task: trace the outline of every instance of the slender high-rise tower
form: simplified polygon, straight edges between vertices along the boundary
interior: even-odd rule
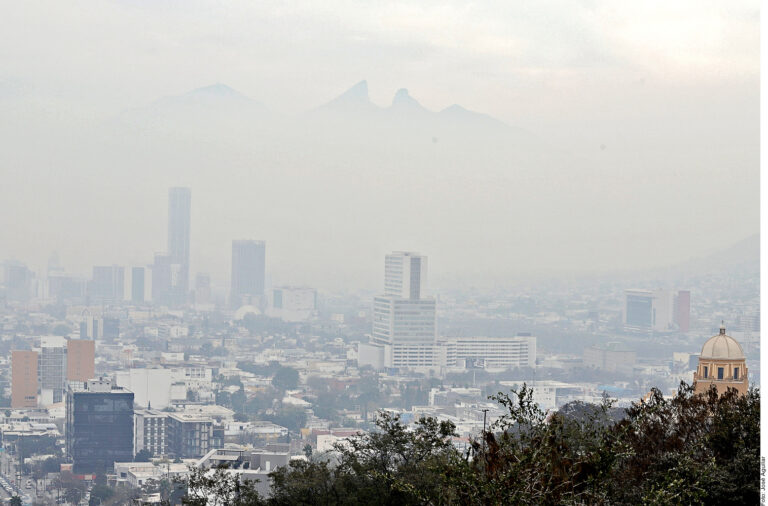
[[[405,252],[399,251],[386,255],[385,260],[385,280],[384,295],[412,299],[420,299],[424,295],[422,288],[426,285],[427,267],[427,257],[413,252]]]
[[[232,246],[231,304],[236,307],[246,302],[253,303],[253,298],[263,296],[265,285],[265,242],[253,240],[233,240]],[[243,301],[244,297],[252,300]]]
[[[172,288],[173,294],[171,298],[173,303],[182,304],[186,301],[189,292],[190,252],[190,229],[191,193],[189,188],[174,187],[169,189],[168,234],[168,254],[172,265],[176,266],[173,270],[178,273],[173,281]]]

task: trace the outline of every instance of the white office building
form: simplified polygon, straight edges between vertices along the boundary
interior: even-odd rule
[[[169,407],[174,403],[185,401],[188,389],[197,391],[210,390],[212,377],[211,368],[189,366],[191,367],[157,368],[133,368],[115,372],[115,378],[116,384],[134,392],[134,401],[137,406],[156,409],[163,409]]]
[[[64,337],[56,336],[42,336],[40,343],[40,348],[38,351],[38,368],[40,391],[40,405],[45,406],[58,403],[63,402],[66,389],[67,352],[67,341]]]
[[[275,318],[279,318],[287,322],[298,322],[308,320],[314,316],[317,308],[317,293],[315,289],[306,287],[280,286],[272,289],[269,293],[267,315]]]
[[[385,256],[385,278],[384,294],[374,298],[372,333],[370,343],[361,345],[357,351],[362,357],[362,363],[368,363],[377,368],[409,368],[426,370],[439,368],[441,363],[437,343],[436,299],[423,297],[426,279],[427,257],[412,252],[395,252]]]
[[[436,305],[435,299],[406,299],[386,297],[374,297],[373,324],[371,344],[382,348],[384,367],[391,368],[432,368],[439,367],[439,356],[436,348],[437,334]]]
[[[427,272],[427,257],[414,252],[394,252],[385,256],[385,278],[384,295],[405,299],[419,299],[424,295],[423,291],[426,286]]]
[[[668,290],[650,290],[628,289],[625,292],[625,302],[623,314],[624,320],[624,325],[627,330],[643,331],[644,330],[662,332],[672,330],[674,321],[674,300],[673,293]]]
[[[534,368],[536,364],[536,337],[528,335],[519,335],[512,337],[461,337],[448,339],[443,345],[447,348],[445,352],[447,368],[458,365],[463,361],[464,366],[473,366],[488,369],[504,369],[522,367]]]

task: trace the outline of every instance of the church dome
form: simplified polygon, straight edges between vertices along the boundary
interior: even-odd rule
[[[731,337],[725,334],[725,326],[720,327],[720,334],[712,337],[705,342],[702,348],[700,358],[707,358],[733,360],[744,360],[745,356],[739,343]]]

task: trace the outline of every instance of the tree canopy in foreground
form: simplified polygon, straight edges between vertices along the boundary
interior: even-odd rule
[[[526,504],[717,504],[757,504],[759,500],[759,389],[751,389],[744,397],[731,390],[719,396],[715,390],[696,396],[691,386],[682,383],[673,399],[666,399],[655,388],[646,399],[625,410],[616,409],[607,398],[599,405],[574,402],[548,415],[538,408],[528,387],[490,397],[506,408],[506,414],[465,452],[457,450],[450,440],[457,435],[453,423],[423,417],[411,428],[402,423],[398,416],[380,412],[376,424],[379,430],[360,435],[336,446],[337,454],[333,459],[314,457],[307,461],[296,461],[271,473],[271,498],[258,497],[251,485],[230,483],[222,472],[209,478],[193,473],[189,486],[196,494],[186,498],[187,504],[214,504],[217,491],[226,493],[225,503],[239,505],[357,505],[361,504],[412,505],[478,504],[487,505]]]

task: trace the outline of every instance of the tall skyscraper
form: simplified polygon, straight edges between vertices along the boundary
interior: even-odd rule
[[[113,467],[115,462],[129,462],[133,460],[133,441],[134,393],[114,385],[108,380],[99,379],[86,381],[82,390],[69,389],[66,398],[66,446],[67,454],[73,461],[73,473],[78,474],[93,474],[105,472]]]
[[[189,188],[174,187],[169,189],[168,234],[168,252],[171,264],[177,265],[178,278],[172,283],[174,304],[185,304],[189,291],[190,267],[190,225],[191,203],[191,193]]]
[[[63,274],[59,272],[52,272],[48,274],[47,282],[48,286],[48,294],[50,298],[55,299],[60,303],[66,302],[80,304],[84,304],[88,289],[88,281],[74,276]]]
[[[8,300],[25,302],[32,296],[34,273],[23,263],[16,261],[6,261],[4,267],[4,272],[3,282],[5,289],[5,294]]]
[[[195,280],[195,287],[194,300],[195,304],[210,304],[212,301],[211,284],[210,275],[203,273],[197,273]]]
[[[232,244],[231,306],[239,307],[245,302],[251,303],[253,300],[243,300],[263,296],[265,283],[265,242],[254,240],[234,240]]]
[[[152,268],[152,293],[152,302],[159,305],[169,305],[172,301],[172,273],[171,256],[161,253],[155,253],[154,262]]]
[[[405,368],[435,368],[439,366],[440,358],[437,343],[436,299],[422,296],[425,288],[426,274],[426,257],[410,252],[395,252],[385,257],[385,279],[384,296],[374,297],[372,336],[372,344],[384,347],[384,367]]]
[[[690,323],[691,293],[687,290],[680,290],[675,299],[675,320],[681,332],[688,332],[690,328]]]
[[[145,299],[145,267],[132,267],[131,274],[131,301],[134,303],[142,303]]]
[[[390,296],[402,298],[417,299],[421,298],[422,294],[422,286],[426,286],[427,264],[427,257],[418,254],[413,252],[394,252],[385,256],[385,279],[384,294]]]
[[[38,354],[36,351],[22,350],[13,350],[11,357],[11,407],[15,409],[18,408],[35,408],[38,404],[37,400],[38,382]]]
[[[103,303],[118,303],[124,299],[124,268],[121,266],[93,266],[93,278],[90,284],[89,294],[94,302]]]

